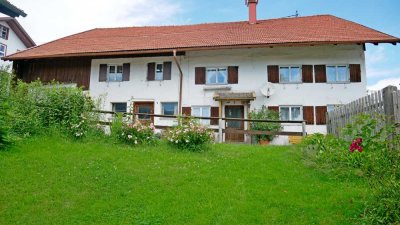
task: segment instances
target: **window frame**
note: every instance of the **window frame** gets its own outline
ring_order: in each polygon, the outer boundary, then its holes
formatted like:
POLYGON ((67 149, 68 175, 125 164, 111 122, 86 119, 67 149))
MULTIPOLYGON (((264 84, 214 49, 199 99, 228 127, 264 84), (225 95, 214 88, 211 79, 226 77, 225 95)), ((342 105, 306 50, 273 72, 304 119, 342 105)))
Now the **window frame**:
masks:
POLYGON ((334 109, 342 106, 342 104, 327 104, 327 112, 335 111, 334 110, 334 109), (333 108, 333 110, 328 110, 331 108, 333 108))
POLYGON ((0 47, 3 46, 4 46, 4 53, 5 54, 1 55, 2 52, 0 50, 0 57, 5 57, 7 54, 7 45, 2 43, 0 43, 0 47))
POLYGON ((330 65, 326 65, 326 82, 330 84, 346 84, 351 82, 350 79, 350 73, 349 64, 328 64, 330 65), (338 81, 339 74, 338 71, 338 67, 346 67, 346 81, 338 81), (328 77, 328 67, 335 67, 335 81, 329 81, 328 77))
POLYGON ((161 102, 161 115, 172 116, 177 116, 179 112, 178 108, 179 106, 178 107, 178 102, 161 102), (174 109, 174 114, 172 115, 166 115, 164 111, 164 104, 175 104, 174 109))
POLYGON ((303 83, 302 70, 302 65, 280 65, 279 68, 279 83, 286 84, 299 84, 303 83), (281 69, 283 68, 289 68, 289 81, 282 81, 281 78, 281 69), (296 68, 298 67, 299 69, 300 81, 292 81, 292 71, 291 69, 296 67, 296 68))
POLYGON ((226 66, 212 66, 210 67, 206 67, 205 74, 205 85, 228 85, 228 67, 226 66), (217 73, 219 69, 225 69, 226 73, 226 75, 224 79, 224 82, 222 83, 218 83, 218 74, 216 77, 216 83, 210 83, 208 82, 209 78, 208 80, 209 75, 208 74, 208 70, 212 70, 210 69, 214 69, 218 70, 216 71, 217 73))
POLYGON ((279 112, 280 118, 282 121, 281 114, 281 109, 284 108, 288 108, 289 110, 289 117, 288 121, 302 121, 304 117, 303 106, 301 105, 281 105, 283 106, 279 106, 279 112), (294 120, 292 117, 292 108, 300 108, 300 119, 298 120, 294 120))
POLYGON ((107 64, 107 70, 106 81, 109 82, 123 82, 123 64, 107 64), (121 79, 119 80, 111 80, 109 79, 110 73, 110 67, 115 67, 115 73, 112 73, 116 75, 115 76, 119 74, 118 72, 117 74, 118 70, 119 65, 122 69, 122 70, 120 74, 121 74, 121 79))
POLYGON ((3 25, 0 25, 0 38, 7 40, 8 40, 10 28, 7 27, 3 25), (3 31, 6 32, 5 35, 5 37, 3 37, 3 31))
POLYGON ((159 63, 155 63, 155 68, 154 72, 155 70, 154 79, 156 81, 163 81, 164 79, 164 63, 157 62, 159 63), (158 79, 157 75, 158 71, 157 73, 157 66, 160 65, 161 65, 161 73, 160 71, 161 75, 161 79, 158 79))
MULTIPOLYGON (((196 105, 191 107, 191 116, 194 117, 211 117, 211 106, 205 105, 196 105), (194 115, 194 110, 195 108, 199 108, 200 110, 200 116, 194 115), (208 112, 208 116, 204 116, 203 113, 205 108, 207 108, 208 112)), ((206 126, 210 125, 210 123, 211 121, 207 119, 200 119, 200 123, 203 125, 208 125, 206 126)))
POLYGON ((128 106, 127 102, 113 102, 111 103, 112 107, 112 111, 115 113, 127 113, 128 107, 128 106), (126 108, 124 112, 120 111, 117 112, 115 109, 117 104, 125 104, 125 106, 126 108))

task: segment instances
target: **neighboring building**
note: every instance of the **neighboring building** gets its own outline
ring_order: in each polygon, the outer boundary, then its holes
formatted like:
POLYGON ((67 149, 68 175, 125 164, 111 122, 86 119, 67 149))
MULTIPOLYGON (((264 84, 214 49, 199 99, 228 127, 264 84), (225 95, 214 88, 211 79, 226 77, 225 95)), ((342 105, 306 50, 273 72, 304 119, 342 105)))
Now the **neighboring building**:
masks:
MULTIPOLYGON (((0 58, 13 54, 19 51, 25 50, 37 45, 35 43, 32 39, 23 28, 20 24, 14 17, 18 17, 21 16, 26 17, 27 15, 24 11, 20 9, 6 0, 0 0, 0 12, 10 17, 0 17, 0 58)), ((11 63, 0 60, 0 67, 11 66, 11 63)))
MULTIPOLYGON (((400 39, 343 19, 328 15, 264 20, 256 21, 256 1, 248 0, 250 21, 177 26, 139 27, 96 29, 73 35, 5 57, 13 61, 18 77, 29 82, 38 78, 46 82, 54 79, 66 83, 75 83, 89 90, 90 94, 95 97, 104 97, 104 110, 127 111, 132 105, 135 112, 163 114, 169 115, 182 113, 200 116, 247 117, 249 110, 266 106, 274 110, 279 110, 282 118, 286 120, 307 120, 307 133, 326 132, 325 117, 327 109, 335 105, 347 103, 366 94, 365 43, 399 43, 400 39)), ((244 142, 247 137, 237 135, 228 137, 229 141, 244 142)), ((239 129, 246 129, 247 124, 231 122, 227 126, 239 129)), ((174 122, 167 119, 155 119, 156 125, 169 125, 174 122)), ((300 131, 301 127, 284 126, 286 131, 300 131)), ((216 126, 216 121, 202 121, 212 126, 216 126)), ((287 142, 287 138, 279 138, 275 142, 287 142)))
POLYGON ((14 18, 19 16, 26 17, 27 15, 25 12, 9 2, 10 1, 4 0, 0 0, 0 13, 2 13, 9 16, 14 18))
MULTIPOLYGON (((7 56, 32 47, 36 46, 35 42, 31 38, 19 23, 17 20, 11 17, 0 17, 0 58, 6 57, 7 56)), ((0 65, 3 66, 7 66, 11 64, 10 62, 6 62, 0 59, 0 65)))

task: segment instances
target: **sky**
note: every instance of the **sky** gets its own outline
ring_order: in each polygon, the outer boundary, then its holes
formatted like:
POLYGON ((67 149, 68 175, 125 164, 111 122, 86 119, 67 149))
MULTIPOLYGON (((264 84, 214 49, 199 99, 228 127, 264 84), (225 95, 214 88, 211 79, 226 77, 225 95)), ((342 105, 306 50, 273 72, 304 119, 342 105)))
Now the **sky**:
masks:
MULTIPOLYGON (((25 18, 17 18, 38 45, 72 34, 99 27, 117 27, 155 25, 172 25, 217 22, 242 21, 248 19, 248 10, 243 0, 115 0, 111 1, 107 0, 9 0, 15 5, 22 9, 29 15, 25 18)), ((280 18, 296 14, 296 9, 301 16, 330 14, 356 22, 400 38, 400 0, 259 0, 258 11, 258 19, 280 18)), ((400 45, 382 44, 376 46, 368 44, 366 54, 368 89, 378 90, 388 85, 400 86, 400 45)))

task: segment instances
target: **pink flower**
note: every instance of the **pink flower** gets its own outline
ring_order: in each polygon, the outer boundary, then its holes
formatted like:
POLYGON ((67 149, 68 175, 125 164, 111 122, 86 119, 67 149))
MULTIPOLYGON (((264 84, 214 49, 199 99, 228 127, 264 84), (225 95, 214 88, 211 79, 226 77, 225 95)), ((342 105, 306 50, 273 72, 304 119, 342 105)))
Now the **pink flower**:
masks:
POLYGON ((349 148, 349 150, 352 154, 356 149, 358 152, 362 152, 363 151, 362 144, 363 140, 362 138, 358 138, 354 140, 353 140, 349 148))

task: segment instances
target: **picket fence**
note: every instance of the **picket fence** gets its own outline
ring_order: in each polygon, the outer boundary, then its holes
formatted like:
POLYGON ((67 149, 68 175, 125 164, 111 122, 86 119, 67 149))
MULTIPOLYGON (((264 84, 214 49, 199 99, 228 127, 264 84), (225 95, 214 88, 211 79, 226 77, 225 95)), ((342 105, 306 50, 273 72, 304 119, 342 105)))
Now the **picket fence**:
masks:
POLYGON ((355 116, 362 114, 378 114, 385 115, 387 124, 393 124, 398 127, 397 131, 399 131, 400 119, 400 92, 395 86, 389 86, 381 90, 371 93, 366 96, 356 100, 348 104, 340 106, 333 110, 334 111, 327 112, 327 129, 328 133, 334 135, 339 136, 341 131, 345 126, 353 121, 355 116))

